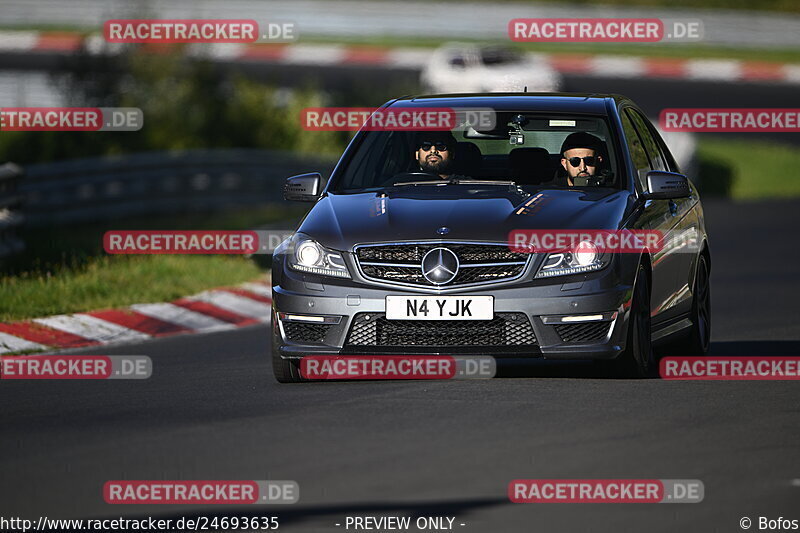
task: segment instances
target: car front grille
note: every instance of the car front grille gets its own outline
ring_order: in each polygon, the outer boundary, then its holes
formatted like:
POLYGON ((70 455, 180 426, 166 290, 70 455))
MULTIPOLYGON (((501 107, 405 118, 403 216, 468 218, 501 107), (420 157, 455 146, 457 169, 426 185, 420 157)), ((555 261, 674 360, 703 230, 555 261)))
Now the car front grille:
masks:
POLYGON ((313 324, 298 322, 283 322, 282 324, 284 333, 288 341, 300 343, 312 342, 317 343, 322 343, 330 328, 334 325, 330 324, 313 324))
POLYGON ((438 287, 447 288, 512 280, 523 274, 530 254, 514 252, 505 244, 425 242, 358 246, 356 250, 356 257, 363 274, 367 279, 421 287, 438 287), (435 248, 446 248, 455 254, 459 261, 459 269, 454 279, 443 285, 437 285, 427 280, 423 275, 422 260, 426 253, 435 248))
POLYGON ((559 324, 554 327, 556 331, 563 342, 579 342, 583 343, 596 342, 604 340, 608 333, 612 322, 604 321, 602 322, 594 322, 571 324, 559 324))
POLYGON ((484 321, 455 321, 387 320, 384 313, 358 313, 354 318, 345 346, 386 346, 463 347, 523 346, 536 345, 537 341, 528 317, 523 313, 497 313, 493 319, 484 321))

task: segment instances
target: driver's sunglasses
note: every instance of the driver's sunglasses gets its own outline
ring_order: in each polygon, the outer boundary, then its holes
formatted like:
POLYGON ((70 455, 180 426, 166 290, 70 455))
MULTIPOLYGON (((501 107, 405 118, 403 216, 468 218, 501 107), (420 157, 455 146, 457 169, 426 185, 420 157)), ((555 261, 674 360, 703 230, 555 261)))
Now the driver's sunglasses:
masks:
POLYGON ((587 156, 585 157, 575 157, 567 158, 571 166, 576 168, 580 166, 582 159, 587 166, 595 166, 598 160, 598 156, 587 156))
POLYGON ((435 146, 438 152, 442 152, 447 151, 448 147, 446 143, 442 142, 430 143, 432 142, 422 142, 419 146, 423 151, 427 152, 431 150, 435 146))

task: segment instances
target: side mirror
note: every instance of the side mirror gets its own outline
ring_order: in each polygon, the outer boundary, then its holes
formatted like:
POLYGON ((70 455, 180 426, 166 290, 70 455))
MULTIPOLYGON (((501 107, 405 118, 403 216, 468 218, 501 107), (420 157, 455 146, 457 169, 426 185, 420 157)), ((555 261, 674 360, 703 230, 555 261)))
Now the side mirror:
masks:
POLYGON ((291 177, 286 180, 283 189, 283 195, 285 200, 292 201, 313 202, 317 201, 322 190, 322 178, 320 173, 308 173, 291 177))
POLYGON ((650 171, 646 174, 647 190, 644 196, 648 199, 669 199, 684 198, 690 196, 691 190, 686 176, 677 173, 661 171, 650 171))

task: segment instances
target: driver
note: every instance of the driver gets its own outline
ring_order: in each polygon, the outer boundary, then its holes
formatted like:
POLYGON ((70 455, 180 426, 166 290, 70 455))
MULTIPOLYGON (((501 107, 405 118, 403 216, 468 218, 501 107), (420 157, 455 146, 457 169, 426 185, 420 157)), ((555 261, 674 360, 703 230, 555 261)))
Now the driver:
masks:
POLYGON ((449 179, 453 173, 454 157, 454 152, 456 144, 456 140, 450 131, 432 131, 417 134, 415 141, 415 150, 414 154, 421 172, 425 172, 438 175, 443 179, 449 179))
POLYGON ((573 187, 577 181, 579 185, 585 185, 592 177, 599 175, 598 170, 603 161, 602 152, 603 142, 597 137, 585 132, 575 132, 566 137, 561 147, 561 164, 567 174, 565 179, 559 180, 559 185, 573 187))

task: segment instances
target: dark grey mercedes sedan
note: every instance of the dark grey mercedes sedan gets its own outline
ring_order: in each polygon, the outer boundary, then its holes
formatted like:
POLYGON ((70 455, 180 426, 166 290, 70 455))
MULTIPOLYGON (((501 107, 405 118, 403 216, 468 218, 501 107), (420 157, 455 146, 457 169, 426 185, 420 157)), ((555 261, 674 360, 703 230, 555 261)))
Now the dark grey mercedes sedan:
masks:
POLYGON ((522 93, 420 96, 389 101, 381 110, 478 109, 493 113, 491 125, 459 121, 446 131, 362 130, 355 136, 326 183, 318 172, 288 178, 284 188, 285 199, 315 203, 292 236, 276 249, 273 259, 273 370, 279 382, 303 381, 299 361, 309 355, 432 355, 595 360, 622 376, 649 376, 657 365, 654 347, 669 346, 670 355, 705 354, 710 341, 710 253, 701 203, 694 184, 683 175, 658 132, 633 102, 619 95, 522 93), (661 235, 659 243, 648 240, 624 249, 597 242, 596 237, 640 232, 661 235))

